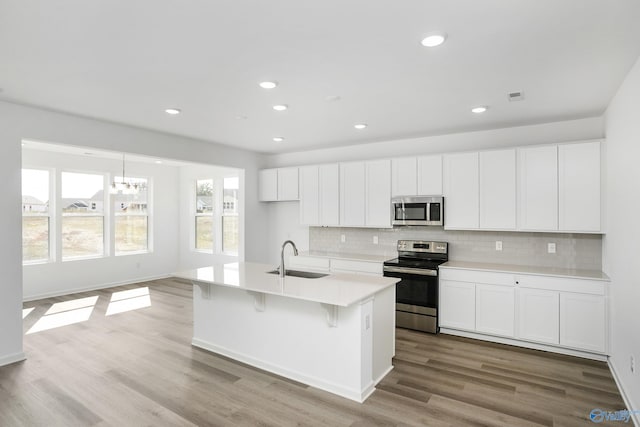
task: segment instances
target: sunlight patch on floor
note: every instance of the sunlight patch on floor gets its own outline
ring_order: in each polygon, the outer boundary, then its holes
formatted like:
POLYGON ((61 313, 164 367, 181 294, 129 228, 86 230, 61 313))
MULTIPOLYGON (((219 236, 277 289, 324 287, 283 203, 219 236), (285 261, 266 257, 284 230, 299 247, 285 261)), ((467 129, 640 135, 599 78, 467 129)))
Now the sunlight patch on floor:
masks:
POLYGON ((36 307, 32 307, 30 308, 24 308, 22 311, 22 318, 25 319, 35 308, 36 307))
POLYGON ((29 329, 28 334, 56 328, 82 322, 89 319, 98 300, 99 296, 91 296, 57 303, 53 304, 41 318, 29 329))
POLYGON ((148 287, 142 287, 129 290, 116 292, 113 293, 108 307, 106 312, 106 316, 139 309, 151 306, 151 302, 148 287))

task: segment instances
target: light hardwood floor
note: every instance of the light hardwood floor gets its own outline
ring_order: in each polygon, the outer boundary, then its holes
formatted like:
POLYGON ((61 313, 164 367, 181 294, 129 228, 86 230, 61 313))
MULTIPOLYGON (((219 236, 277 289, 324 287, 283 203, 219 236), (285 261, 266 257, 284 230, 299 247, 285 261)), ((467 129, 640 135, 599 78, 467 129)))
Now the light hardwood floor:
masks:
MULTIPOLYGON (((444 335, 436 336, 398 329, 395 368, 379 385, 373 395, 362 405, 192 347, 190 343, 192 328, 192 286, 170 279, 165 279, 133 285, 25 303, 26 308, 34 307, 24 320, 25 334, 56 303, 94 296, 99 297, 88 320, 66 326, 26 334, 24 344, 28 360, 0 368, 0 426, 137 426, 188 425, 211 426, 238 425, 283 426, 306 425, 348 426, 426 425, 431 426, 567 426, 592 425, 587 416, 593 408, 620 410, 624 405, 606 365, 598 362, 444 335), (151 306, 106 316, 112 293, 149 286, 151 306)), ((88 310, 80 308, 73 313, 86 314, 88 310)))

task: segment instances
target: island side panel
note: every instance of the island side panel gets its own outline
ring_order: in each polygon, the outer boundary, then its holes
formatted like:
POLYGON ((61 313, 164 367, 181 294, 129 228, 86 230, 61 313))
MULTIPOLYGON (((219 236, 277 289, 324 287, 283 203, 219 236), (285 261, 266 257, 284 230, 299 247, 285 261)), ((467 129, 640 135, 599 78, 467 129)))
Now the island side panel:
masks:
POLYGON ((373 303, 373 369, 372 376, 375 385, 387 374, 393 369, 393 358, 395 355, 395 339, 396 285, 387 288, 376 294, 373 303))
POLYGON ((371 361, 363 371, 367 356, 371 360, 372 345, 369 344, 368 356, 363 355, 365 330, 363 322, 362 305, 358 304, 339 308, 337 327, 330 327, 327 322, 327 313, 319 303, 266 294, 264 311, 257 311, 254 305, 254 297, 244 290, 212 285, 209 299, 203 299, 200 287, 194 287, 194 345, 269 371, 357 401, 363 401, 373 389, 371 361))

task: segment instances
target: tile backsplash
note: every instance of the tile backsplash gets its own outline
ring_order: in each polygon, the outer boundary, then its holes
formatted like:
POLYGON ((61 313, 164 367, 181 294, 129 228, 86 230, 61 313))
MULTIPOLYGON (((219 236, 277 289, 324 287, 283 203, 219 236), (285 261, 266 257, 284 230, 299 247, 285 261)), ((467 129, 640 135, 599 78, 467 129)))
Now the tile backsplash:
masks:
POLYGON ((513 232, 469 231, 446 231, 440 227, 398 227, 391 229, 341 228, 333 227, 309 227, 309 249, 320 251, 381 255, 392 258, 397 255, 396 246, 397 240, 403 239, 445 241, 449 243, 449 259, 459 261, 483 262, 550 267, 602 270, 602 235, 585 234, 513 232), (547 251, 547 243, 556 243, 556 253, 550 255, 547 251), (502 241, 502 251, 495 251, 496 241, 502 241), (372 243, 376 235, 378 239, 378 244, 372 243), (341 243, 341 235, 345 235, 345 242, 341 243))

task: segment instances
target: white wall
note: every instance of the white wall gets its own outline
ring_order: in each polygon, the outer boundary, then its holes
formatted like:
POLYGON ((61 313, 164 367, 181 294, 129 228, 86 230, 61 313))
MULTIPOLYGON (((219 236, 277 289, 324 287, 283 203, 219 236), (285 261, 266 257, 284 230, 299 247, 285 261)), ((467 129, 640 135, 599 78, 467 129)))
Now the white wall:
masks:
POLYGON ((638 105, 640 98, 640 60, 634 66, 610 104, 606 114, 607 155, 606 162, 607 177, 606 181, 607 233, 603 239, 604 262, 604 270, 612 279, 610 291, 611 341, 611 363, 628 399, 629 409, 640 410, 640 317, 638 313, 640 302, 640 276, 638 269, 640 258, 640 169, 638 165, 640 157, 640 117, 638 105), (633 355, 636 361, 636 371, 633 375, 630 370, 630 359, 633 355))
MULTIPOLYGON (((126 161, 126 176, 147 177, 151 182, 151 211, 150 222, 153 233, 148 236, 153 243, 153 249, 150 253, 121 256, 108 256, 99 258, 29 265, 23 267, 23 297, 27 300, 112 286, 123 283, 132 283, 165 276, 175 271, 178 265, 178 250, 175 243, 178 239, 178 229, 175 225, 180 222, 178 202, 178 167, 161 165, 126 161)), ((58 171, 68 170, 107 173, 112 178, 121 175, 122 162, 117 160, 42 151, 30 150, 28 143, 23 151, 23 167, 54 168, 58 171)))
POLYGON ((419 154, 444 153, 472 150, 564 142, 581 140, 598 139, 604 137, 603 117, 540 124, 527 126, 506 128, 408 139, 396 140, 307 151, 272 155, 268 157, 269 167, 292 166, 355 160, 364 160, 380 158, 409 156, 419 154))
POLYGON ((0 269, 2 276, 0 292, 0 365, 19 359, 22 352, 22 323, 21 316, 22 294, 21 229, 21 141, 25 139, 87 147, 201 163, 241 168, 245 170, 245 198, 246 202, 245 257, 248 261, 264 261, 267 245, 267 208, 257 201, 257 170, 264 165, 264 156, 222 145, 86 118, 0 101, 0 184, 2 191, 0 206, 0 269))

